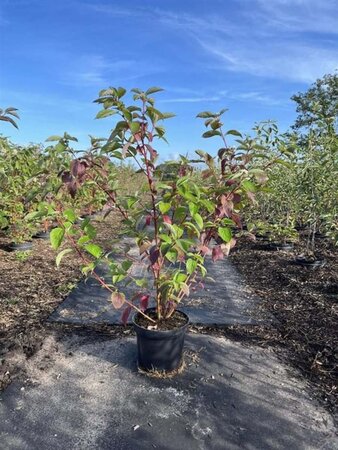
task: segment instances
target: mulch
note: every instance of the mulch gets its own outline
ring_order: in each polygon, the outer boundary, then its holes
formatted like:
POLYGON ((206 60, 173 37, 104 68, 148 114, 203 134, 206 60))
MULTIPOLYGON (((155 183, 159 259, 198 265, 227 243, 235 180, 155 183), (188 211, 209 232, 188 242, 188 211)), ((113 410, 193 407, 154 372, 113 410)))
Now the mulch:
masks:
POLYGON ((242 337, 264 345, 271 345, 284 350, 281 354, 310 382, 312 393, 332 411, 336 411, 338 402, 337 394, 338 332, 338 250, 326 240, 319 239, 317 243, 317 256, 326 259, 325 267, 315 269, 310 269, 294 264, 295 257, 304 250, 304 245, 297 244, 294 253, 264 250, 259 243, 242 242, 231 256, 232 261, 253 291, 262 299, 259 314, 271 313, 276 319, 272 326, 241 329, 237 327, 227 330, 227 334, 235 338, 242 337))

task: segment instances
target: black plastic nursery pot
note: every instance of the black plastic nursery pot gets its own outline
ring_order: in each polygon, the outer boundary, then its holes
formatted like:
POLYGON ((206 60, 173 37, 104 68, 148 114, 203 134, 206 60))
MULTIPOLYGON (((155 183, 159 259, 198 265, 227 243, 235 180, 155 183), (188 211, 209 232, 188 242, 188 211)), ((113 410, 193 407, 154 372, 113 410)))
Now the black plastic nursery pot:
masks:
MULTIPOLYGON (((136 321, 140 313, 138 313, 134 316, 133 323, 137 338, 138 360, 138 367, 143 370, 147 371, 172 372, 180 368, 183 361, 183 350, 185 337, 189 322, 189 317, 184 313, 180 311, 176 311, 186 319, 186 323, 180 327, 169 331, 149 330, 137 324, 136 321)), ((149 308, 144 312, 154 311, 154 308, 149 308)))
POLYGON ((291 243, 271 243, 270 246, 272 250, 281 251, 292 251, 294 248, 294 244, 290 242, 291 243))
POLYGON ((311 269, 318 269, 322 267, 326 264, 326 260, 324 259, 309 259, 302 257, 297 257, 294 262, 297 265, 311 269))
POLYGON ((26 251, 31 250, 33 245, 32 242, 28 241, 29 242, 18 243, 11 242, 8 246, 9 251, 26 251))
POLYGON ((40 231, 36 233, 33 237, 33 238, 37 239, 41 239, 48 240, 50 237, 50 232, 48 231, 40 231))

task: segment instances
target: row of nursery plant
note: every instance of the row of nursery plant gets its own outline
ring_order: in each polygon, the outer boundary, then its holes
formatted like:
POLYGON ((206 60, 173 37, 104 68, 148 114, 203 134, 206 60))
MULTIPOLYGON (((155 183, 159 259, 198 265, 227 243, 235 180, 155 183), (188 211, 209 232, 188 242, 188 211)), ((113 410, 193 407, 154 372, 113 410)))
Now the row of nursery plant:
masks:
POLYGON ((51 144, 46 146, 36 145, 18 146, 5 137, 0 137, 0 231, 13 242, 18 243, 28 241, 38 233, 47 232, 57 224, 56 217, 51 213, 71 209, 79 220, 98 211, 108 205, 108 194, 100 189, 100 179, 102 175, 103 165, 109 175, 112 188, 117 181, 127 193, 133 187, 130 183, 130 175, 135 171, 130 167, 116 167, 106 158, 100 160, 97 153, 98 145, 98 140, 91 138, 91 147, 82 160, 82 164, 78 164, 78 152, 71 147, 71 143, 78 140, 65 132, 63 136, 52 136, 47 139, 51 144), (81 177, 81 170, 85 167, 95 160, 91 171, 86 171, 86 177, 81 177))
POLYGON ((259 194, 256 208, 250 208, 245 215, 248 226, 257 233, 263 235, 276 242, 293 242, 299 240, 299 232, 307 236, 307 251, 312 254, 315 250, 315 237, 326 237, 338 245, 338 138, 336 133, 326 127, 324 123, 316 129, 311 129, 305 137, 296 133, 279 136, 276 124, 272 123, 265 123, 259 131, 260 139, 269 145, 270 149, 288 147, 284 154, 287 156, 282 163, 273 167, 269 174, 269 180, 265 187, 264 192, 259 194))

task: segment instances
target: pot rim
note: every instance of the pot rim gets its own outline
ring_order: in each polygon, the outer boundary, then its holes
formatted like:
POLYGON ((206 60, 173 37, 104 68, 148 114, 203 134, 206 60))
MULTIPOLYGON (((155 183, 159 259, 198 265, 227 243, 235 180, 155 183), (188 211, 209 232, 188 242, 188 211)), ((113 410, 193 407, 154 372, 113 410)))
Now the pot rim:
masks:
POLYGON ((294 260, 296 264, 307 266, 317 266, 324 265, 326 261, 326 259, 324 258, 320 258, 313 260, 309 260, 305 258, 297 257, 294 260))
MULTIPOLYGON (((170 330, 150 330, 139 325, 135 322, 136 317, 141 313, 137 312, 136 312, 133 317, 132 322, 135 329, 137 331, 145 332, 154 335, 152 336, 165 337, 170 337, 176 334, 180 333, 184 330, 188 328, 190 321, 189 316, 184 312, 178 309, 174 310, 178 312, 186 318, 187 322, 183 325, 177 328, 170 330)), ((157 309, 154 307, 149 307, 151 308, 147 308, 144 312, 145 312, 157 309)))
POLYGON ((33 242, 31 239, 30 241, 18 242, 18 243, 13 241, 8 244, 9 247, 14 247, 19 246, 32 245, 33 243, 33 242))

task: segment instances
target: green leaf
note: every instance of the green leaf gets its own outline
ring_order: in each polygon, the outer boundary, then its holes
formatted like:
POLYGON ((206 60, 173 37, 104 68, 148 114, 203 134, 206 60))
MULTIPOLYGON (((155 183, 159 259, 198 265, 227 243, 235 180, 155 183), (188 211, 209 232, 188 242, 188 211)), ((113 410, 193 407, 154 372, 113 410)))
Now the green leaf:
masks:
POLYGON ((176 242, 177 246, 185 253, 189 251, 192 245, 194 245, 195 242, 193 240, 189 239, 178 239, 176 242))
POLYGON ((197 213, 193 215, 193 218, 200 229, 201 231, 203 228, 203 220, 200 214, 197 213))
POLYGON ((112 281, 114 285, 121 281, 123 281, 126 277, 125 275, 121 274, 117 275, 113 275, 112 277, 112 281))
POLYGON ((196 270, 197 266, 197 262, 194 260, 190 258, 186 261, 186 269, 188 274, 190 275, 196 270))
POLYGON ((122 87, 119 87, 116 92, 117 92, 118 99, 119 98, 120 98, 124 96, 126 92, 126 89, 122 87))
POLYGON ((167 258, 171 263, 175 263, 177 260, 177 258, 178 254, 176 250, 173 249, 169 251, 165 254, 165 258, 167 258))
POLYGON ((147 288, 148 286, 148 280, 144 278, 140 279, 136 279, 134 280, 136 285, 143 288, 147 288))
POLYGON ((215 136, 221 136, 221 132, 220 132, 216 130, 211 130, 209 131, 208 131, 202 134, 202 137, 205 138, 209 138, 215 136))
POLYGON ((181 221, 186 217, 186 208, 183 206, 178 206, 180 207, 176 207, 174 214, 174 218, 175 220, 180 222, 181 221))
POLYGON ((177 272, 175 276, 174 277, 174 281, 179 283, 184 282, 187 278, 187 274, 181 272, 177 272))
POLYGON ((31 221, 38 218, 43 217, 44 213, 41 211, 36 211, 29 213, 25 216, 25 220, 27 221, 31 221))
POLYGON ((256 187, 254 183, 252 181, 248 180, 243 180, 245 181, 242 181, 241 185, 244 189, 245 191, 250 192, 254 192, 256 191, 256 187))
POLYGON ((124 260, 126 261, 123 261, 121 265, 123 269, 123 270, 127 272, 130 268, 132 266, 133 262, 129 260, 124 260))
POLYGON ((129 122, 128 124, 130 129, 133 134, 134 132, 134 134, 138 132, 140 128, 140 123, 138 122, 129 122))
POLYGON ((196 226, 196 225, 191 222, 184 222, 183 224, 188 230, 193 232, 193 234, 194 234, 198 237, 200 237, 200 232, 196 226))
POLYGON ((242 137, 242 135, 239 131, 235 130, 229 130, 224 134, 228 135, 232 135, 242 137))
POLYGON ((64 229, 60 228, 55 228, 51 230, 50 235, 50 240, 52 248, 55 250, 59 248, 63 240, 64 234, 64 229))
POLYGON ((189 205, 188 203, 189 209, 191 216, 193 216, 197 213, 198 213, 199 208, 198 205, 197 205, 193 203, 189 203, 189 205))
POLYGON ((198 264, 199 270, 200 268, 201 274, 204 278, 205 277, 207 273, 207 269, 205 268, 203 264, 198 264))
POLYGON ((176 116, 174 113, 167 112, 163 112, 165 113, 162 113, 162 118, 165 119, 172 118, 176 116))
POLYGON ((75 222, 77 217, 75 213, 72 209, 68 209, 64 211, 64 217, 69 221, 73 223, 75 222))
POLYGON ((230 241, 232 237, 232 233, 230 229, 231 228, 223 227, 219 227, 217 231, 218 231, 218 234, 225 243, 226 241, 226 243, 230 241))
POLYGON ((80 246, 81 245, 88 242, 89 240, 90 242, 90 237, 86 235, 85 235, 81 237, 80 237, 77 242, 80 246))
POLYGON ((165 90, 159 87, 152 87, 147 90, 146 89, 145 95, 148 96, 157 92, 159 92, 165 90))
POLYGON ((62 139, 62 137, 57 135, 53 135, 49 137, 45 140, 47 142, 58 141, 62 139))
POLYGON ((63 137, 65 140, 69 140, 73 141, 78 142, 78 139, 77 138, 70 135, 66 132, 65 132, 63 137))
POLYGON ((69 248, 63 250, 59 253, 58 254, 56 258, 56 265, 58 268, 60 264, 63 257, 64 256, 67 254, 72 252, 74 250, 69 248))
POLYGON ((171 207, 171 203, 167 203, 162 201, 158 204, 158 206, 162 214, 164 214, 169 211, 171 207))
POLYGON ((205 206, 209 213, 213 213, 215 211, 215 207, 214 203, 209 200, 205 199, 204 199, 200 201, 202 202, 200 203, 202 203, 204 207, 205 206))
POLYGON ((109 116, 117 114, 115 110, 106 109, 102 109, 104 110, 99 111, 96 116, 95 118, 97 119, 104 118, 109 116))
POLYGON ((200 118, 212 118, 216 116, 215 114, 209 111, 205 111, 200 113, 195 117, 200 118))
POLYGON ((89 221, 89 219, 86 219, 82 225, 81 226, 81 227, 90 238, 91 239, 95 238, 96 234, 96 230, 92 224, 88 223, 89 221), (85 222, 88 221, 87 223, 85 222))
POLYGON ((85 250, 89 253, 96 258, 100 258, 103 252, 100 246, 99 246, 95 244, 89 244, 85 245, 85 250))
POLYGON ((93 262, 91 263, 86 266, 82 267, 82 273, 86 276, 87 276, 89 272, 93 270, 95 268, 95 264, 93 262))
POLYGON ((162 241, 166 243, 171 244, 172 242, 172 241, 171 237, 165 234, 160 234, 159 237, 161 240, 162 241))

